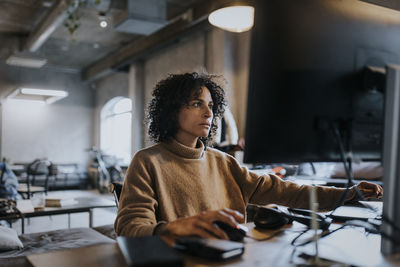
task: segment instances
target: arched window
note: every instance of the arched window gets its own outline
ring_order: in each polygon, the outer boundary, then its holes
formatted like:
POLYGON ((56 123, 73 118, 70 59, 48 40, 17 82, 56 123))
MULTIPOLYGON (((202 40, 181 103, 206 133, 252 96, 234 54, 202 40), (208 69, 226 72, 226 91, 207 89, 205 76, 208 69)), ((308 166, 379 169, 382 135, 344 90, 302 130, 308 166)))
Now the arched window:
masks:
POLYGON ((132 113, 132 102, 129 98, 119 97, 115 97, 107 102, 101 110, 101 117, 100 147, 106 154, 115 156, 120 159, 125 163, 129 163, 131 159, 132 121, 131 123, 132 113))

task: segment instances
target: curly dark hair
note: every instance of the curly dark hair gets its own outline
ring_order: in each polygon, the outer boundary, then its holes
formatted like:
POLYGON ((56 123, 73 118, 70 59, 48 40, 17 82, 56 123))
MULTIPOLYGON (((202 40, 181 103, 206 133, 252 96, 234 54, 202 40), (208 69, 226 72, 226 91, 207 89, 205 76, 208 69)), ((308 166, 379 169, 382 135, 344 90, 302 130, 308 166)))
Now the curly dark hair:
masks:
POLYGON ((226 104, 224 90, 214 81, 221 76, 205 74, 194 73, 176 74, 171 74, 166 78, 157 83, 152 94, 152 99, 148 107, 148 112, 147 119, 149 124, 149 128, 148 132, 151 138, 155 142, 161 142, 173 137, 177 134, 179 128, 178 115, 182 107, 189 104, 189 101, 201 94, 201 88, 204 86, 209 90, 213 101, 213 118, 210 132, 207 137, 199 139, 207 146, 210 142, 211 138, 215 133, 217 128, 216 119, 222 116, 224 112, 226 104))

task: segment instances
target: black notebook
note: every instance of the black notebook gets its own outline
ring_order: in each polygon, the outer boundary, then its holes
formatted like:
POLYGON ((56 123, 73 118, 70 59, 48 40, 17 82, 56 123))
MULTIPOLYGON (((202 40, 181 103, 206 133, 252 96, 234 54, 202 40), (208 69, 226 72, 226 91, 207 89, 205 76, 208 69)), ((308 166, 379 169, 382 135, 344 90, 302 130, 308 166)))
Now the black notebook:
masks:
POLYGON ((131 238, 127 237, 117 237, 117 241, 120 249, 128 265, 133 266, 144 267, 149 266, 156 267, 160 266, 175 267, 183 267, 184 265, 183 259, 181 257, 174 249, 170 247, 158 236, 148 236, 144 237, 131 238))
POLYGON ((244 252, 244 245, 241 243, 232 241, 224 240, 210 239, 190 237, 183 238, 179 238, 176 242, 175 248, 183 252, 191 255, 208 259, 213 260, 226 260, 237 257, 241 256, 244 252))

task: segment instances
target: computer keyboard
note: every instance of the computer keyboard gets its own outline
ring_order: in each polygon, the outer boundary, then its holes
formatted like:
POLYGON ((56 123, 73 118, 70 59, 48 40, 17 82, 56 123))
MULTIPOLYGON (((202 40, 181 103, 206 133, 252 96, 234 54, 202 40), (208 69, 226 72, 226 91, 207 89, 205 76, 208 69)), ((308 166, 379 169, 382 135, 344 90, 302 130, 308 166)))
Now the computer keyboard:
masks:
POLYGON ((336 209, 330 216, 332 218, 337 221, 358 220, 379 219, 382 215, 383 206, 383 202, 377 201, 360 201, 360 204, 371 207, 371 208, 364 207, 342 206, 336 209))

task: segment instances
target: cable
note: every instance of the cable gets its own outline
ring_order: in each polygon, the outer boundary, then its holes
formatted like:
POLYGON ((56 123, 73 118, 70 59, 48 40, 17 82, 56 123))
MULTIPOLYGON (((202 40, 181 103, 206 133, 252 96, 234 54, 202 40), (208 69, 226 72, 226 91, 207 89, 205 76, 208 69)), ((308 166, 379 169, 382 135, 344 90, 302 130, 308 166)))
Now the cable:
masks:
MULTIPOLYGON (((303 231, 291 241, 291 245, 294 247, 290 257, 290 263, 294 263, 293 259, 297 248, 305 245, 309 243, 314 241, 314 239, 313 237, 304 242, 299 244, 295 244, 296 240, 302 236, 304 234, 309 230, 311 229, 307 229, 303 231)), ((329 235, 345 227, 345 225, 342 225, 342 226, 334 230, 330 231, 325 231, 321 233, 318 237, 318 239, 329 235)))
MULTIPOLYGON (((330 124, 338 144, 340 152, 341 159, 344 165, 348 181, 346 189, 339 200, 336 206, 328 216, 331 216, 335 210, 339 207, 343 205, 351 187, 354 185, 353 180, 354 179, 352 169, 352 157, 346 157, 345 151, 342 138, 338 127, 331 122, 330 124)), ((396 232, 400 232, 400 227, 394 224, 394 222, 382 214, 382 221, 387 222, 391 228, 396 232)), ((392 237, 379 229, 379 231, 383 238, 386 238, 395 243, 399 243, 399 240, 397 240, 392 237)), ((353 188, 358 196, 359 200, 366 200, 356 185, 353 188)), ((377 213, 377 209, 370 205, 364 202, 365 203, 361 203, 364 207, 369 209, 377 213)), ((349 148, 349 153, 351 156, 351 147, 350 142, 348 142, 349 148)))
MULTIPOLYGON (((339 207, 343 205, 349 192, 350 188, 354 185, 353 181, 352 164, 352 157, 350 156, 346 157, 345 151, 342 138, 340 133, 338 127, 331 122, 330 124, 336 140, 339 148, 340 154, 341 159, 344 165, 344 167, 348 180, 346 189, 330 214, 331 216, 335 210, 339 207)), ((353 187, 356 193, 360 200, 364 200, 364 197, 356 186, 354 187, 353 187)), ((349 150, 350 154, 351 156, 351 150, 349 150)))
POLYGON ((316 174, 316 170, 315 166, 313 162, 310 162, 310 167, 311 165, 312 172, 315 177, 316 174))
MULTIPOLYGON (((313 240, 315 239, 311 238, 302 243, 298 244, 294 244, 294 243, 298 238, 309 230, 311 229, 308 229, 302 233, 298 236, 293 239, 295 240, 292 240, 291 245, 298 247, 303 246, 309 243, 313 242, 313 240)), ((318 239, 325 237, 339 230, 344 228, 347 225, 343 225, 338 228, 331 231, 324 231, 320 234, 318 235, 318 239)))
POLYGON ((296 240, 302 236, 304 234, 310 230, 310 228, 308 228, 300 232, 299 235, 298 235, 292 240, 290 244, 293 246, 297 247, 297 245, 295 245, 296 240))

